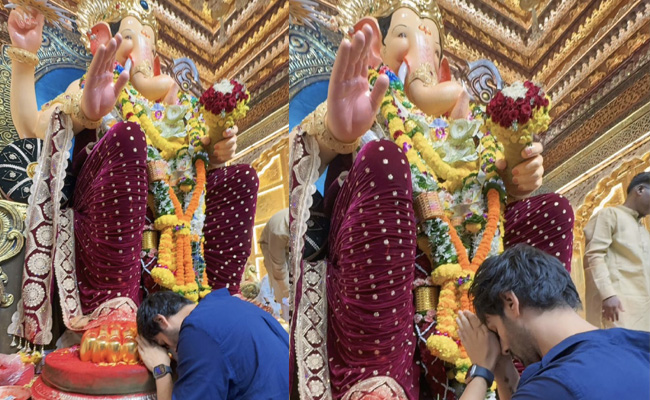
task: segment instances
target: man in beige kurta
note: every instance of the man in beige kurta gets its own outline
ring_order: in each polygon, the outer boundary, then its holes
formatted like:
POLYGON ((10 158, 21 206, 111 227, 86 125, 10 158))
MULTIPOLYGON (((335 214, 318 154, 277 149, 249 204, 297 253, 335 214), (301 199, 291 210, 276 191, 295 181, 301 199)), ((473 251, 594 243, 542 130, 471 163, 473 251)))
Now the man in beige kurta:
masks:
POLYGON ((637 330, 650 331, 650 234, 643 224, 642 218, 650 213, 650 173, 645 172, 634 177, 628 189, 628 198, 623 205, 606 208, 595 214, 585 227, 586 250, 585 255, 586 305, 586 316, 588 321, 596 326, 611 327, 621 327, 637 330))
POLYGON ((289 227, 289 209, 287 207, 273 215, 266 225, 261 234, 259 243, 264 259, 264 264, 267 270, 269 279, 269 283, 274 292, 276 302, 283 304, 283 299, 289 297, 288 243, 290 234, 289 227))

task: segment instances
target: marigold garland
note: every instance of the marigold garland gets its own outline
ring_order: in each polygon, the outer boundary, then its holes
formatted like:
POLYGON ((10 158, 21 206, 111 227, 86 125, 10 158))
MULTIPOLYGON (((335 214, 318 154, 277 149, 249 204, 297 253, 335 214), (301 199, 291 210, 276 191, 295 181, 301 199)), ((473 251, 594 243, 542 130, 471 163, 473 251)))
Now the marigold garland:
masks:
MULTIPOLYGON (((148 109, 142 105, 145 100, 128 84, 118 97, 118 107, 123 119, 139 124, 145 133, 149 146, 148 161, 166 160, 171 162, 178 157, 186 157, 188 149, 192 155, 196 178, 196 182, 180 181, 180 190, 185 193, 192 191, 189 203, 185 211, 168 178, 164 180, 151 182, 151 189, 154 196, 154 203, 157 216, 154 222, 154 228, 161 231, 158 259, 158 265, 150 272, 155 281, 162 286, 177 292, 194 301, 198 301, 199 297, 205 297, 212 289, 208 286, 203 256, 202 236, 195 235, 191 236, 191 224, 197 211, 204 213, 204 207, 199 210, 199 206, 205 195, 207 153, 204 152, 201 139, 206 133, 205 124, 199 119, 198 100, 184 94, 179 94, 179 103, 188 109, 193 110, 190 117, 185 117, 187 135, 183 140, 163 138, 148 114, 148 109), (196 272, 194 262, 195 257, 201 265, 196 272), (201 254, 194 254, 193 243, 197 244, 196 249, 201 254)), ((121 71, 116 66, 116 77, 121 71)))
MULTIPOLYGON (((431 221, 423 221, 425 230, 436 231, 429 240, 449 237, 450 246, 436 246, 432 241, 430 248, 445 251, 454 251, 448 256, 438 252, 433 258, 438 265, 431 274, 432 283, 441 287, 436 315, 437 323, 435 332, 426 339, 428 348, 432 354, 445 361, 455 364, 455 378, 462 383, 469 366, 469 359, 459 340, 455 319, 459 309, 472 309, 467 293, 476 270, 489 254, 501 221, 501 200, 505 199, 505 188, 494 163, 503 153, 496 138, 488 133, 482 136, 479 158, 476 162, 458 162, 453 166, 445 162, 427 139, 420 123, 415 120, 412 113, 416 112, 406 99, 402 86, 391 71, 384 68, 383 72, 389 74, 390 84, 382 102, 380 111, 391 137, 404 152, 411 166, 415 196, 422 192, 443 189, 453 193, 477 180, 478 173, 482 173, 484 194, 487 204, 487 214, 485 218, 476 216, 463 225, 466 231, 476 235, 482 230, 482 237, 471 262, 459 234, 447 215, 431 221), (438 177, 445 182, 438 185, 438 177)), ((374 70, 369 70, 369 81, 372 86, 380 73, 374 70)), ((481 118, 480 112, 475 116, 481 118)))

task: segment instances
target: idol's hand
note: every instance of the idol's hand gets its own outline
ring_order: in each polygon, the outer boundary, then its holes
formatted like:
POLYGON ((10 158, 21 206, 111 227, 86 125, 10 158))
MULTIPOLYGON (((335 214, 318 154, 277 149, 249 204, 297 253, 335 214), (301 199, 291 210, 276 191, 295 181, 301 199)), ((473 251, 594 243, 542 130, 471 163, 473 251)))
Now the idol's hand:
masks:
MULTIPOLYGON (((543 145, 537 141, 522 150, 521 155, 524 160, 512 169, 512 180, 508 182, 504 173, 502 176, 509 195, 517 199, 525 198, 538 189, 542 184, 544 171, 543 162, 543 158, 541 154, 543 150, 543 145)), ((505 160, 498 160, 496 166, 500 171, 504 171, 507 166, 505 160)))
POLYGON ((498 339, 495 334, 487 329, 486 325, 482 324, 476 315, 469 311, 460 311, 456 321, 459 327, 458 331, 461 342, 465 349, 472 363, 494 372, 501 353, 501 348, 498 339))
POLYGON ((334 137, 344 143, 351 143, 364 134, 371 128, 389 83, 388 77, 382 74, 378 77, 373 90, 369 93, 368 73, 370 48, 373 32, 367 25, 361 30, 355 33, 351 43, 346 39, 341 43, 335 60, 329 85, 327 103, 327 126, 334 137))
POLYGON ((114 73, 114 66, 116 59, 116 53, 122 41, 122 36, 118 33, 108 42, 107 46, 100 45, 94 56, 87 72, 83 94, 81 100, 81 107, 82 111, 87 118, 92 121, 98 120, 110 113, 114 106, 120 93, 129 80, 129 71, 125 69, 120 74, 116 82, 113 81, 114 73))
POLYGON ((42 42, 42 34, 44 23, 44 16, 36 10, 32 10, 28 11, 19 7, 10 12, 8 20, 8 29, 11 41, 13 46, 35 53, 39 50, 42 42))
MULTIPOLYGON (((237 148, 237 138, 238 128, 236 125, 225 130, 223 134, 223 139, 215 144, 213 152, 209 155, 211 164, 215 165, 222 164, 233 159, 237 148)), ((209 135, 202 138, 202 142, 205 148, 208 149, 211 142, 209 135)))

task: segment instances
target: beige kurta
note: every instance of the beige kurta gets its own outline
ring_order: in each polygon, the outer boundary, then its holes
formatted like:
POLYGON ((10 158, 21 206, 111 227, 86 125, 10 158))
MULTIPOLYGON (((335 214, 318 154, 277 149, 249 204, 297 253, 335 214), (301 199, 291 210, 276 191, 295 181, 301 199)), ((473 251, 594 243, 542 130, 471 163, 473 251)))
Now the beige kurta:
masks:
POLYGON ((584 231, 586 243, 585 256, 586 306, 586 316, 588 321, 597 326, 609 327, 616 326, 630 329, 650 331, 650 234, 635 211, 623 205, 604 209, 597 213, 587 224, 584 231), (614 295, 618 296, 625 311, 619 314, 619 321, 614 323, 602 319, 602 300, 614 295))
POLYGON ((264 259, 264 264, 267 270, 270 284, 274 292, 275 300, 282 305, 282 299, 289 297, 289 270, 288 266, 289 250, 288 246, 290 233, 289 228, 289 208, 280 211, 273 215, 264 228, 260 237, 259 243, 264 259))

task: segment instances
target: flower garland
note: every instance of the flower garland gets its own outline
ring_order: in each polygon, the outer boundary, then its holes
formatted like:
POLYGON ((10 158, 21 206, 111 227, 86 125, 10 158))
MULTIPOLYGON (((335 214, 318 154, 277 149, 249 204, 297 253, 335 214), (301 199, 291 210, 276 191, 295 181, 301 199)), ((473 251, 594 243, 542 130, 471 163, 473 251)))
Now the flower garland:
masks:
MULTIPOLYGON (((476 235, 482 232, 482 236, 471 261, 466 247, 455 225, 447 214, 431 220, 421 221, 421 230, 428 238, 433 262, 438 265, 431 274, 432 283, 441 287, 437 309, 435 313, 437 322, 436 331, 427 338, 427 348, 436 356, 455 365, 457 381, 464 382, 464 374, 470 366, 469 360, 460 342, 455 321, 458 310, 472 308, 467 292, 478 267, 492 251, 494 239, 502 239, 497 234, 502 214, 501 203, 507 194, 494 163, 502 151, 494 136, 487 134, 481 135, 479 149, 479 162, 457 163, 456 168, 445 162, 431 144, 424 133, 433 125, 424 124, 425 117, 419 114, 407 100, 401 83, 389 69, 382 67, 381 71, 369 70, 369 81, 372 86, 381 72, 389 76, 390 84, 381 106, 380 111, 391 136, 404 152, 411 166, 414 198, 422 193, 434 191, 455 201, 476 188, 482 191, 487 207, 487 214, 469 213, 461 225, 466 233, 476 235), (439 184, 438 179, 445 181, 439 184)), ((439 141, 446 137, 445 124, 437 124, 434 137, 439 141)), ((480 118, 482 113, 475 107, 473 117, 480 118)), ((449 210, 451 204, 445 202, 444 210, 449 210)))
POLYGON ((429 174, 434 177, 439 177, 444 180, 443 187, 451 193, 457 190, 462 186, 462 182, 474 169, 465 167, 455 168, 443 161, 440 156, 429 143, 424 134, 424 130, 421 121, 425 116, 420 113, 416 119, 417 112, 411 103, 406 100, 406 96, 403 85, 393 72, 386 67, 382 67, 379 72, 373 69, 369 70, 369 83, 373 87, 380 72, 389 75, 390 83, 381 105, 380 112, 385 121, 391 137, 404 152, 409 162, 417 167, 420 172, 429 174))
POLYGON ((233 126, 237 120, 244 118, 249 110, 248 103, 250 95, 245 86, 237 80, 232 80, 224 79, 212 86, 202 94, 199 101, 203 115, 207 124, 210 128, 208 132, 213 142, 221 138, 221 135, 224 130, 233 126))
MULTIPOLYGON (((162 119, 162 114, 158 109, 162 105, 156 104, 152 108, 129 83, 118 97, 117 108, 121 115, 122 119, 139 124, 145 133, 148 144, 148 164, 159 176, 150 180, 150 190, 153 195, 156 217, 154 228, 161 231, 158 255, 158 264, 151 272, 153 279, 162 286, 181 294, 194 301, 206 296, 211 290, 208 285, 203 252, 203 238, 202 234, 205 192, 208 156, 203 147, 201 139, 205 134, 205 127, 199 116, 198 99, 179 93, 179 103, 190 111, 185 117, 186 136, 181 140, 165 139, 150 117, 149 112, 156 119, 162 119), (186 176, 173 185, 170 180, 169 170, 176 171, 182 163, 181 160, 188 160, 194 167, 196 181, 186 176), (183 195, 186 206, 182 205, 179 195, 183 195)), ((116 68, 116 77, 119 73, 121 68, 116 68)))

